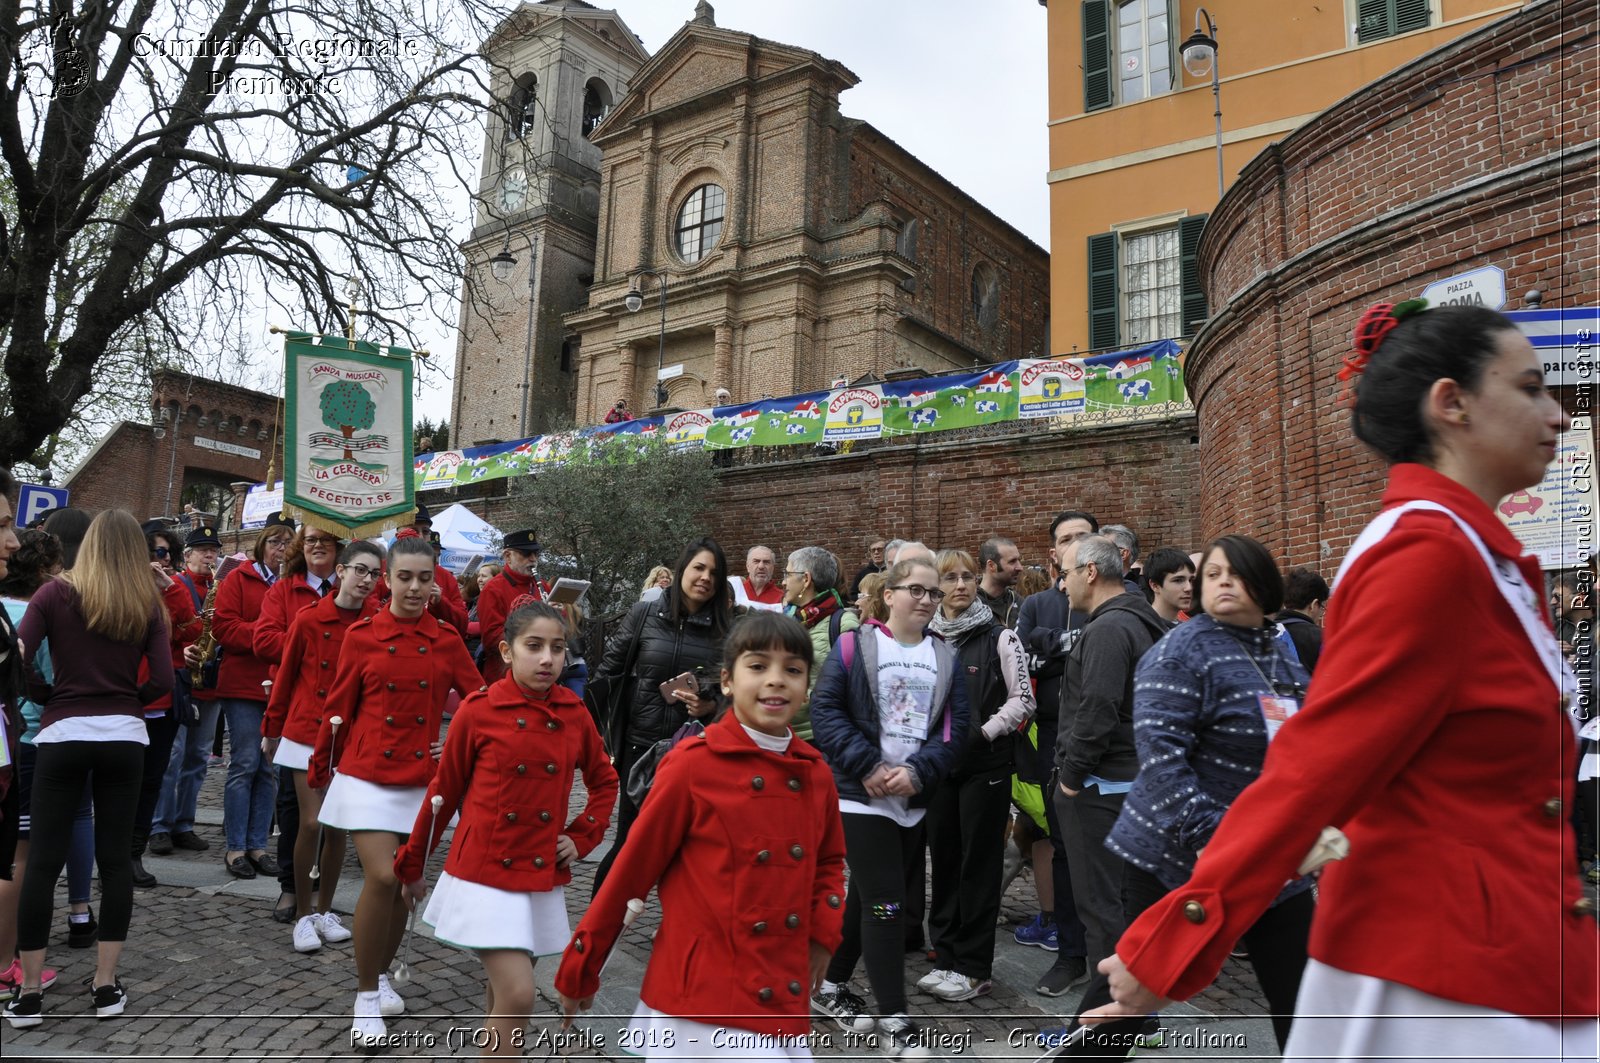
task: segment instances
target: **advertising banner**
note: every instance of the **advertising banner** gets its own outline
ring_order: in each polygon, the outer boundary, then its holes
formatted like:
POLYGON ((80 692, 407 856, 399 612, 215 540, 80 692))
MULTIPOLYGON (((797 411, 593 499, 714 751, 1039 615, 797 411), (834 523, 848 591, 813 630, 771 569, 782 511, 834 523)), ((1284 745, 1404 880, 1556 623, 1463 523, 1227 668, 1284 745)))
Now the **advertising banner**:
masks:
POLYGON ((833 442, 877 438, 884 432, 884 388, 881 384, 861 387, 848 387, 830 392, 827 399, 826 418, 822 425, 821 440, 833 442))

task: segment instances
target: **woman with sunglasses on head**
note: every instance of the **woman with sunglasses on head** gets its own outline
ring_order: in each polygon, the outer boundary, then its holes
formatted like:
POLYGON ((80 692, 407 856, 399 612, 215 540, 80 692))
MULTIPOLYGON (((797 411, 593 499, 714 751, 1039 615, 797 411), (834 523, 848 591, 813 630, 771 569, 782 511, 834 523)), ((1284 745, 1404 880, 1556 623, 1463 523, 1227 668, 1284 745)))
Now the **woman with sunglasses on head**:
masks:
POLYGON ((1362 317, 1342 378, 1355 378, 1354 432, 1391 465, 1382 510, 1346 555, 1327 613, 1327 635, 1309 696, 1272 739, 1262 773, 1232 804, 1184 883, 1145 911, 1102 965, 1115 1002, 1087 1013, 1089 1020, 1147 1013, 1208 986, 1235 942, 1283 891, 1329 824, 1348 836, 1348 856, 1324 868, 1286 1059, 1451 1058, 1593 1058, 1600 975, 1593 907, 1577 875, 1570 807, 1578 729, 1565 704, 1575 688, 1545 613, 1540 568, 1494 512, 1503 498, 1541 482, 1569 419, 1548 391, 1535 349, 1506 317, 1472 306, 1427 310, 1379 303, 1362 317))
POLYGON ((263 747, 295 793, 298 821, 292 855, 294 920, 293 945, 297 952, 315 952, 325 943, 340 943, 352 937, 331 908, 345 854, 345 834, 337 828, 319 832, 322 793, 308 785, 307 769, 346 635, 352 625, 375 614, 379 606, 373 591, 381 577, 385 553, 380 545, 359 539, 343 549, 336 564, 337 588, 296 613, 289 627, 262 726, 263 747), (319 834, 325 835, 321 854, 316 851, 319 834), (312 883, 311 868, 319 868, 319 881, 312 883), (313 906, 313 885, 318 893, 313 906))
MULTIPOLYGON (((309 524, 303 524, 287 547, 280 578, 269 588, 253 633, 254 654, 272 665, 274 681, 281 660, 291 621, 303 610, 332 594, 341 542, 335 535, 309 524)), ((280 893, 272 915, 279 922, 294 921, 296 870, 293 860, 301 817, 295 786, 287 768, 278 765, 276 816, 279 826, 277 858, 280 893)))
POLYGON ((905 958, 905 865, 923 858, 922 820, 931 795, 955 767, 968 743, 969 715, 966 685, 957 651, 927 630, 942 597, 938 572, 920 557, 891 566, 882 593, 889 621, 868 621, 857 631, 844 634, 828 656, 811 699, 813 739, 831 765, 839 794, 850 876, 844 922, 844 938, 812 1003, 850 1032, 884 1034, 892 1055, 905 1059, 929 1056, 919 1025, 906 1014, 905 958), (846 984, 863 957, 879 1017, 865 1015, 865 1003, 846 984))

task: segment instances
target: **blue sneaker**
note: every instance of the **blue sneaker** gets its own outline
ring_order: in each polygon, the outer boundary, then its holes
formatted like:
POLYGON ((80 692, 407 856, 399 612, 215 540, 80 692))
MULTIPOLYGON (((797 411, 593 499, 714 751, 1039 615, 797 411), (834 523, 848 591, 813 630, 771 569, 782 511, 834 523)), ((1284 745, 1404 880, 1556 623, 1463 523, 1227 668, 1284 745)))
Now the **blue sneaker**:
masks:
POLYGON ((1059 928, 1053 920, 1048 924, 1044 923, 1042 915, 1036 913, 1029 921, 1017 927, 1014 933, 1014 940, 1022 945, 1039 947, 1047 951, 1055 952, 1059 950, 1059 928))

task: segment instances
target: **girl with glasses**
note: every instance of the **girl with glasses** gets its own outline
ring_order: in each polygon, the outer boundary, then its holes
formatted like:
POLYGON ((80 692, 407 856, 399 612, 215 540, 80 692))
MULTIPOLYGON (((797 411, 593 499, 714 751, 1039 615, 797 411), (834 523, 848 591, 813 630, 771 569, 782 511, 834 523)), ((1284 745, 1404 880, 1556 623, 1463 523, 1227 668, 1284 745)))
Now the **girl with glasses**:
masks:
POLYGON ((969 731, 968 695, 955 649, 927 630, 942 595, 938 571, 919 558, 895 563, 887 573, 883 596, 888 622, 868 621, 860 630, 842 635, 825 662, 811 701, 814 742, 831 764, 839 796, 850 876, 842 939, 812 1004, 848 1031, 865 1034, 876 1029, 896 1058, 925 1058, 929 1053, 920 1026, 907 1015, 904 958, 905 866, 922 858, 922 821, 930 798, 954 768, 967 744, 969 731), (866 1004, 846 984, 863 956, 879 1017, 864 1015, 866 1004))
POLYGON ((295 794, 298 822, 292 853, 294 919, 293 946, 297 952, 316 952, 323 944, 347 941, 352 936, 331 909, 345 854, 345 832, 336 828, 326 830, 320 860, 317 847, 322 794, 307 783, 308 761, 324 716, 324 707, 347 632, 352 625, 377 613, 377 598, 372 592, 380 578, 385 555, 382 546, 359 539, 345 548, 337 565, 337 590, 296 613, 287 633, 262 726, 262 748, 286 776, 295 794), (310 871, 319 867, 316 904, 313 909, 310 871))

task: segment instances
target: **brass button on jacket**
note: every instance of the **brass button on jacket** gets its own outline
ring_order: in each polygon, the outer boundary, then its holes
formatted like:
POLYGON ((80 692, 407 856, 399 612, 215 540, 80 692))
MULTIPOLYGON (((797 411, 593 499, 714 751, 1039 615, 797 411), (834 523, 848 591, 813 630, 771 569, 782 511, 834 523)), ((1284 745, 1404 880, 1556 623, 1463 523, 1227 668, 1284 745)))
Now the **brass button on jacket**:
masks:
POLYGON ((1560 816, 1563 805, 1561 799, 1557 798, 1552 798, 1543 803, 1542 809, 1545 817, 1554 819, 1560 816))
POLYGON ((1185 917, 1191 922, 1197 924, 1203 923, 1206 918, 1206 912, 1204 906, 1198 901, 1191 900, 1184 904, 1182 910, 1185 917))

